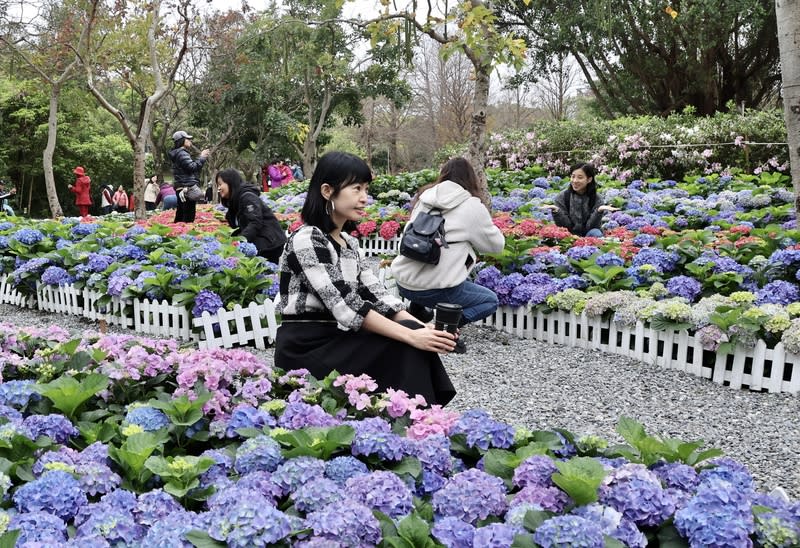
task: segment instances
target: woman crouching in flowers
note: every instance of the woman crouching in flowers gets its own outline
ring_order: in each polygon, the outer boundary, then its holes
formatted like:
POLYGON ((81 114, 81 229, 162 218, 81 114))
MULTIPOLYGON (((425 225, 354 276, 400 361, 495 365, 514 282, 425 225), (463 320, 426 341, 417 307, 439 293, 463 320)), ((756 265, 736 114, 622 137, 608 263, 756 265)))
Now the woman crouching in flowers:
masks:
POLYGON ((551 209, 553 218, 556 225, 567 229, 575 236, 602 237, 603 233, 600 229, 603 213, 617 211, 617 208, 603 204, 597 193, 597 185, 595 179, 595 169, 593 165, 588 163, 581 163, 571 168, 570 185, 556 197, 555 204, 541 205, 542 209, 551 209))
POLYGON ((323 378, 334 370, 342 374, 370 375, 382 390, 392 388, 423 396, 429 404, 447 404, 456 393, 436 352, 451 352, 455 346, 455 336, 424 325, 408 313, 400 300, 388 294, 368 265, 362 264, 357 239, 349 235, 367 204, 367 189, 372 177, 368 164, 350 153, 331 152, 321 158, 312 176, 302 214, 304 224, 290 236, 281 260, 280 279, 280 310, 282 321, 276 340, 275 365, 285 371, 305 366, 316 378, 323 378))

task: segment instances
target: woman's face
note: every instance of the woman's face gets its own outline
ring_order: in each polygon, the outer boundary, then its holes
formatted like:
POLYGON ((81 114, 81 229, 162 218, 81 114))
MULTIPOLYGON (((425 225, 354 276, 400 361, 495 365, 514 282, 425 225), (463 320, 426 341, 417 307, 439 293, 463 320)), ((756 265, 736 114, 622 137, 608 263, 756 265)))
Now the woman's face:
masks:
POLYGON ((368 183, 355 183, 343 187, 336 196, 332 198, 333 206, 331 214, 332 219, 337 226, 342 227, 346 221, 361 221, 365 213, 364 210, 367 204, 368 190, 368 183))
POLYGON ((571 184, 572 188, 576 193, 580 194, 584 194, 588 185, 592 182, 592 178, 587 176, 583 170, 579 168, 571 173, 571 184))
POLYGON ((228 199, 230 192, 230 188, 228 184, 223 179, 218 177, 217 180, 217 184, 219 196, 224 199, 228 199))

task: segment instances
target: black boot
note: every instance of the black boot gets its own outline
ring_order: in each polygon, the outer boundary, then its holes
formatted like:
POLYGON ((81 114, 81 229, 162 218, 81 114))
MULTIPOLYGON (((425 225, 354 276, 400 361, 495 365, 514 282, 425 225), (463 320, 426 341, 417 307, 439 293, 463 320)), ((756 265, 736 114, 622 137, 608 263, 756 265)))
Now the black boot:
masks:
POLYGON ((434 314, 432 310, 421 305, 417 303, 411 302, 407 310, 410 314, 422 322, 427 323, 433 320, 434 314))

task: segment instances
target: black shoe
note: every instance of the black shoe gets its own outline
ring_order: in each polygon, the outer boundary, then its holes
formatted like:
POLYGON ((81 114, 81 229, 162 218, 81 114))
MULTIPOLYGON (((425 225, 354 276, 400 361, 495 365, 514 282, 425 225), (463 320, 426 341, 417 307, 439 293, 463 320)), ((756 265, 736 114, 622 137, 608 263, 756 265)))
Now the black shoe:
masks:
POLYGON ((423 306, 417 303, 412 302, 408 307, 407 311, 413 316, 422 322, 427 323, 433 320, 434 316, 434 312, 430 309, 423 306))
POLYGON ((466 353, 467 349, 465 342, 464 343, 463 338, 459 337, 456 341, 456 343, 455 347, 452 352, 452 353, 457 354, 462 354, 466 353))

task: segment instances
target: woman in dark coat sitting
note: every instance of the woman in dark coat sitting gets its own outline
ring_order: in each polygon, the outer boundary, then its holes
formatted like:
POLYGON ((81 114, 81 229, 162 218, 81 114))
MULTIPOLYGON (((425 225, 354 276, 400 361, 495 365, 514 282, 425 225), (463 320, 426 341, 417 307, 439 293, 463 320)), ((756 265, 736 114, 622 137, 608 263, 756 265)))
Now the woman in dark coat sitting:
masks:
POLYGON ((216 180, 218 191, 224 205, 228 208, 226 219, 231 227, 235 229, 233 234, 243 236, 258 249, 258 254, 274 263, 278 263, 287 239, 284 231, 271 209, 260 199, 260 191, 256 186, 246 184, 238 170, 234 169, 226 169, 216 174, 216 180))

